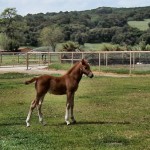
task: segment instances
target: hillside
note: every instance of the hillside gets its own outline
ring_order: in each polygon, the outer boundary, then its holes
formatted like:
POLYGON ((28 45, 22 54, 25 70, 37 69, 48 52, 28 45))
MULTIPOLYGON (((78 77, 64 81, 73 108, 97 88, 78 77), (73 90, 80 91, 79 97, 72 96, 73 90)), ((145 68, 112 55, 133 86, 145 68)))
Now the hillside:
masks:
MULTIPOLYGON (((59 26, 62 30, 64 34, 64 41, 69 41, 69 40, 78 42, 80 40, 84 43, 100 43, 104 42, 118 44, 124 44, 133 45, 138 44, 141 40, 145 39, 146 43, 150 43, 149 39, 149 35, 146 34, 150 32, 149 29, 145 34, 145 30, 146 29, 142 30, 137 27, 133 25, 138 23, 134 21, 143 21, 146 19, 150 19, 150 5, 149 7, 129 8, 120 8, 100 7, 96 9, 95 9, 83 11, 61 12, 57 13, 50 13, 42 14, 44 13, 34 14, 35 15, 29 14, 24 17, 26 21, 29 28, 29 32, 30 36, 29 35, 27 41, 29 45, 31 45, 35 46, 39 44, 38 41, 39 34, 41 30, 45 27, 55 25, 59 26), (130 20, 129 25, 128 24, 128 20, 129 22, 130 20), (132 28, 135 27, 137 28, 132 28)), ((148 24, 147 27, 148 29, 148 24)))
MULTIPOLYGON (((150 6, 146 7, 128 8, 119 8, 103 7, 99 7, 95 9, 82 11, 61 12, 57 13, 53 12, 53 13, 48 12, 45 14, 41 13, 35 14, 29 14, 23 17, 24 16, 17 15, 14 20, 19 22, 18 27, 19 32, 16 32, 16 26, 15 26, 13 35, 15 39, 18 47, 18 43, 24 46, 32 46, 36 47, 42 45, 39 41, 41 31, 46 27, 58 26, 63 35, 63 42, 70 41, 78 42, 79 44, 84 45, 84 43, 108 43, 117 44, 125 46, 129 45, 133 46, 143 42, 146 44, 150 44, 150 6)), ((5 29, 7 25, 1 23, 0 30, 4 31, 4 28, 11 36, 13 34, 9 31, 13 29, 5 29)), ((6 23, 10 22, 6 20, 6 23)))

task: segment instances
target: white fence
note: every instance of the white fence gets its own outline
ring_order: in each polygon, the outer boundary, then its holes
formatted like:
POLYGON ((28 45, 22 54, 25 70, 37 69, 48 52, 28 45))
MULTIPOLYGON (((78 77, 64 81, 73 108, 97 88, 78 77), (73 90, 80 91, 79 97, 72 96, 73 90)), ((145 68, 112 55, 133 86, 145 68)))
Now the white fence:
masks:
POLYGON ((128 73, 130 74, 135 72, 146 71, 150 71, 150 51, 103 51, 101 52, 30 52, 26 53, 0 52, 0 67, 12 66, 13 67, 20 65, 18 66, 26 66, 27 70, 30 66, 43 65, 47 66, 53 63, 70 63, 71 65, 75 62, 80 60, 83 58, 87 59, 90 64, 91 65, 93 70, 101 72, 102 71, 108 72, 110 71, 111 72, 116 71, 114 72, 128 73))

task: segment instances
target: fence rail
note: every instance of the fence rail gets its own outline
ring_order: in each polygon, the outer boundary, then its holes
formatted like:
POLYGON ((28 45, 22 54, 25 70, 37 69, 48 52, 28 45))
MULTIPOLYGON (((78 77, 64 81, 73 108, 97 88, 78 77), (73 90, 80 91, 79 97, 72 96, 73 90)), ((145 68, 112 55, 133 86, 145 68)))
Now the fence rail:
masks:
POLYGON ((27 70, 28 70, 30 66, 39 65, 43 65, 47 66, 53 63, 70 63, 71 65, 77 61, 82 59, 83 58, 87 59, 88 61, 94 69, 100 72, 102 71, 106 71, 110 70, 113 71, 114 69, 118 70, 120 69, 128 71, 129 75, 135 71, 150 71, 150 51, 101 51, 99 52, 30 52, 26 53, 14 52, 0 52, 0 67, 10 66, 14 67, 19 65, 26 66, 27 70))

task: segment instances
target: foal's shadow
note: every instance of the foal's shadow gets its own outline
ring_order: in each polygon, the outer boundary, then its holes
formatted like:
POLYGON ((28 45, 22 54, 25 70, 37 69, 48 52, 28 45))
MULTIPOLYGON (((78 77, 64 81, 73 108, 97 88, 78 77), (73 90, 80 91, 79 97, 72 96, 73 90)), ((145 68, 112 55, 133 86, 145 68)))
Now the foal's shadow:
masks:
MULTIPOLYGON (((117 122, 113 121, 115 122, 111 121, 78 121, 80 122, 72 123, 68 126, 73 125, 125 125, 132 124, 130 122, 126 121, 122 121, 118 122, 120 121, 117 122)), ((16 123, 12 122, 8 123, 9 122, 5 123, 0 123, 0 127, 5 126, 23 126, 26 124, 23 122, 14 122, 16 123)), ((56 124, 55 125, 50 123, 46 124, 46 126, 55 126, 66 125, 65 121, 64 123, 56 124)))
POLYGON ((25 124, 26 123, 21 123, 23 122, 19 123, 0 123, 0 127, 5 126, 5 127, 8 126, 19 126, 20 125, 21 126, 25 124))
POLYGON ((5 127, 8 126, 8 127, 11 126, 21 126, 25 124, 25 120, 24 122, 25 118, 23 117, 19 117, 21 118, 15 117, 11 117, 13 118, 3 119, 0 123, 0 127, 5 126, 5 127))
POLYGON ((75 124, 84 125, 91 125, 89 124, 94 125, 104 125, 102 124, 106 125, 104 124, 108 125, 112 125, 111 124, 113 125, 116 124, 120 125, 118 124, 123 125, 130 124, 130 122, 124 121, 120 122, 106 121, 80 121, 75 124))
MULTIPOLYGON (((115 122, 111 121, 80 121, 78 122, 69 124, 72 125, 116 125, 114 124, 119 125, 125 125, 132 124, 130 122, 126 121, 119 122, 119 121, 117 122, 113 121, 115 122)), ((66 123, 61 123, 63 124, 59 124, 62 125, 66 125, 66 123)))

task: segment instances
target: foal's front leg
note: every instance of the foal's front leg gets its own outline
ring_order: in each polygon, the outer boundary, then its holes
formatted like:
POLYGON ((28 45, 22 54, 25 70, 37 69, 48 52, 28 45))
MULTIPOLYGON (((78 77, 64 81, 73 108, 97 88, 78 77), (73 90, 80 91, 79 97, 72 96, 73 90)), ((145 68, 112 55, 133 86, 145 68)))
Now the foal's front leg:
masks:
POLYGON ((69 117, 70 104, 68 103, 67 102, 66 107, 65 120, 68 126, 70 124, 69 117))
MULTIPOLYGON (((76 120, 75 121, 74 114, 73 114, 74 104, 73 105, 71 105, 71 119, 73 124, 74 123, 74 124, 76 123, 76 120)), ((74 100, 73 100, 74 101, 74 100)), ((74 103, 74 102, 73 103, 74 103)))
POLYGON ((73 113, 74 103, 74 93, 70 92, 67 93, 67 98, 66 109, 65 120, 68 126, 70 124, 69 119, 70 115, 69 117, 70 114, 69 114, 71 110, 71 118, 74 124, 75 122, 76 124, 76 119, 75 121, 73 113))

